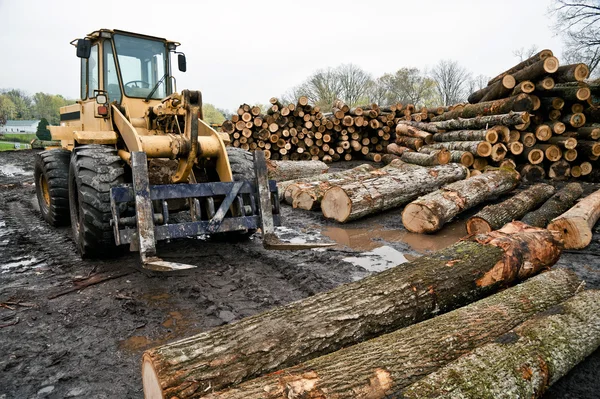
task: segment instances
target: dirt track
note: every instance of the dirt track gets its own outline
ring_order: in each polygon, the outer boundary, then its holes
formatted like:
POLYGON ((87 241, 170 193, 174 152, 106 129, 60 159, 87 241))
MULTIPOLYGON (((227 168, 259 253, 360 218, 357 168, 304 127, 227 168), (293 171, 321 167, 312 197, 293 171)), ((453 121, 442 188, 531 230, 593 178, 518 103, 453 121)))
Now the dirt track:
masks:
MULTIPOLYGON (((163 274, 139 269, 137 255, 131 254, 107 261, 81 261, 70 238, 70 228, 55 229, 45 224, 37 210, 32 173, 34 151, 0 152, 0 305, 0 363, 0 398, 63 397, 99 398, 141 398, 140 358, 144 349, 199 332, 287 303, 365 276, 425 252, 449 245, 464 233, 461 221, 451 224, 435 236, 417 236, 404 230, 397 210, 341 227, 325 221, 319 213, 302 212, 283 207, 285 229, 280 229, 280 235, 311 240, 319 239, 319 233, 340 243, 331 249, 288 252, 264 251, 258 237, 244 244, 230 244, 201 239, 187 239, 159 245, 159 254, 165 259, 199 266, 189 271, 163 274), (94 276, 112 276, 125 273, 123 276, 51 299, 47 299, 72 287, 74 280, 94 276)), ((597 398, 600 391, 600 351, 597 351, 546 393, 545 398, 597 398)), ((600 288, 600 234, 596 233, 592 245, 579 253, 565 253, 558 266, 572 268, 593 288, 600 288)))

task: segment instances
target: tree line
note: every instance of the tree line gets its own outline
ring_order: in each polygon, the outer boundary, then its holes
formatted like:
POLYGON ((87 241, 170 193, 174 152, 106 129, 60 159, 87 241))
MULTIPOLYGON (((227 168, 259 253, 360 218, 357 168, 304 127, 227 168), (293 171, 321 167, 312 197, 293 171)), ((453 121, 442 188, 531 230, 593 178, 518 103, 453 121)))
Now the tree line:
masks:
POLYGON ((15 89, 10 90, 0 89, 0 123, 10 120, 21 120, 44 119, 53 125, 59 125, 60 117, 59 111, 60 107, 75 103, 75 101, 67 99, 60 95, 56 95, 40 92, 30 95, 21 90, 15 89))

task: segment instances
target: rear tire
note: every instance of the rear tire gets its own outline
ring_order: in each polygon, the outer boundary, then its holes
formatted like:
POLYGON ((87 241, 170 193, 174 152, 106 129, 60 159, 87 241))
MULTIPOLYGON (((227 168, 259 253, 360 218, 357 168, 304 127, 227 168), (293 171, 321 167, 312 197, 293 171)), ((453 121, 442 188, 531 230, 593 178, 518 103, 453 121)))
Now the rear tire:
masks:
POLYGON ((69 165, 71 153, 67 150, 61 149, 54 149, 38 153, 35 158, 34 173, 34 177, 36 189, 36 194, 41 214, 48 224, 54 226, 69 226, 70 220, 68 185, 69 165))
POLYGON ((107 257, 118 253, 114 238, 113 227, 109 224, 112 217, 110 202, 110 188, 126 183, 124 164, 114 148, 101 145, 84 145, 74 149, 71 159, 69 171, 69 188, 70 210, 73 232, 73 238, 80 254, 83 258, 96 257, 107 257))

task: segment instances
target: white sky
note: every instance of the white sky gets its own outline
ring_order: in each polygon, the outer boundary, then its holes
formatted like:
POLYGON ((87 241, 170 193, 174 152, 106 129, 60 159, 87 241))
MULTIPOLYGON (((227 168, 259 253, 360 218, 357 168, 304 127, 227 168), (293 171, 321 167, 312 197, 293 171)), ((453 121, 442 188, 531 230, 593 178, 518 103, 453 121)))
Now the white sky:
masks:
POLYGON ((176 72, 179 92, 185 88, 202 90, 204 101, 231 110, 243 103, 267 103, 270 97, 280 95, 301 82, 316 70, 346 63, 356 64, 376 77, 403 67, 431 68, 439 59, 454 59, 473 73, 494 76, 517 62, 512 50, 536 44, 540 49, 549 48, 560 56, 562 44, 551 29, 552 20, 548 10, 552 0, 506 0, 494 2, 484 0, 366 1, 274 1, 198 1, 68 0, 64 1, 0 0, 0 88, 19 88, 31 94, 41 91, 77 99, 79 91, 79 62, 69 41, 101 28, 133 31, 181 42, 179 49, 187 54, 187 73, 176 72))

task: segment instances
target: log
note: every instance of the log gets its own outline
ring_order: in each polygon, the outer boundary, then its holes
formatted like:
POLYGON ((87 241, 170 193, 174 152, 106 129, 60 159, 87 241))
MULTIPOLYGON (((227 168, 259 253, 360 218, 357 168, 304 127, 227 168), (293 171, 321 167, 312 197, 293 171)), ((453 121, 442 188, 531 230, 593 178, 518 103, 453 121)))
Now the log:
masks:
POLYGON ((576 149, 568 149, 563 153, 563 157, 566 161, 571 162, 572 162, 576 159, 578 154, 576 149))
POLYGON ((525 322, 496 340, 478 348, 454 362, 408 387, 398 396, 406 399, 419 398, 447 398, 450 391, 453 398, 473 398, 484 399, 509 398, 540 398, 549 387, 565 375, 582 360, 593 353, 600 345, 600 291, 591 290, 582 292, 558 305, 525 322))
POLYGON ((527 81, 520 82, 518 85, 517 84, 512 92, 512 96, 517 95, 523 93, 528 94, 532 93, 535 89, 536 87, 531 81, 525 80, 527 81))
POLYGON ((592 172, 593 168, 592 164, 591 163, 586 161, 581 163, 580 167, 582 171, 582 176, 584 176, 588 175, 592 172))
POLYGON ((570 177, 570 167, 571 167, 570 163, 565 160, 559 160, 561 161, 554 162, 549 166, 548 171, 548 178, 555 180, 562 180, 566 179, 570 177))
POLYGON ((386 165, 387 165, 394 161, 395 160, 400 160, 400 156, 399 156, 392 154, 384 154, 382 157, 381 161, 386 165))
POLYGON ((573 137, 560 137, 554 136, 549 139, 547 143, 557 145, 559 146, 566 149, 573 149, 577 147, 578 141, 573 137))
POLYGON ((577 113, 573 114, 567 114, 563 116, 562 121, 563 122, 575 128, 577 128, 581 127, 585 125, 586 119, 585 115, 582 113, 577 113))
POLYGON ((555 87, 555 82, 553 78, 551 77, 545 77, 545 78, 539 81, 535 84, 535 90, 541 91, 548 90, 549 90, 555 87))
POLYGON ((466 151, 462 151, 452 150, 454 151, 450 151, 450 162, 459 163, 468 168, 472 166, 474 162, 474 157, 472 153, 466 151))
POLYGON ((511 142, 507 144, 508 148, 511 154, 516 155, 521 155, 524 149, 524 145, 522 143, 518 142, 511 142))
POLYGON ((414 164, 422 166, 428 166, 443 165, 449 163, 450 159, 450 151, 443 149, 442 150, 432 151, 431 153, 409 152, 404 153, 401 157, 401 160, 407 163, 414 164))
POLYGON ((577 143, 577 150, 583 154, 587 156, 600 156, 600 143, 599 143, 595 141, 579 140, 577 143))
POLYGON ((508 199, 497 204, 489 205, 485 206, 482 210, 467 220, 466 226, 468 234, 478 234, 490 232, 500 228, 511 221, 520 219, 530 211, 549 199, 554 193, 554 187, 547 184, 540 183, 532 186, 520 192, 508 199))
POLYGON ((492 144, 496 143, 498 140, 498 134, 495 130, 489 129, 491 130, 464 130, 452 131, 441 133, 437 133, 432 136, 433 140, 431 141, 442 142, 465 141, 486 141, 492 144))
POLYGON ((278 181, 292 180, 326 173, 329 168, 326 164, 320 161, 276 161, 268 160, 267 162, 268 178, 278 181))
POLYGON ((546 175, 545 169, 538 165, 524 164, 517 168, 522 177, 523 182, 530 183, 540 181, 544 179, 546 175))
POLYGON ((404 153, 406 152, 410 152, 415 151, 412 149, 407 147, 403 147, 398 145, 394 143, 390 143, 386 148, 387 152, 390 154, 392 154, 400 156, 404 153))
POLYGON ((247 382, 228 390, 209 395, 206 399, 233 399, 252 398, 273 399, 306 398, 334 399, 343 398, 394 398, 404 388, 462 356, 508 332, 530 318, 575 295, 580 281, 573 272, 563 269, 544 273, 516 286, 462 308, 423 322, 310 361, 247 382), (443 342, 451 342, 451 345, 439 345, 443 342), (381 395, 385 386, 385 396, 381 395))
POLYGON ((561 66, 557 70, 552 76, 556 83, 581 82, 588 78, 589 74, 589 69, 586 64, 580 63, 578 64, 574 64, 561 66))
POLYGON ((557 71, 559 67, 559 62, 556 57, 550 56, 531 65, 514 73, 513 76, 517 83, 528 80, 532 81, 537 80, 548 74, 551 74, 557 71))
POLYGON ((468 169, 459 164, 447 164, 429 168, 419 169, 396 176, 385 176, 356 182, 333 188, 327 191, 322 199, 321 206, 324 217, 335 220, 342 223, 357 219, 373 213, 377 213, 400 206, 424 194, 435 190, 441 186, 467 177, 468 169))
POLYGON ((552 138, 552 130, 549 125, 544 124, 540 124, 542 125, 537 126, 535 130, 535 135, 537 140, 543 141, 547 141, 551 136, 552 138))
POLYGON ((562 152, 558 146, 551 144, 537 144, 531 148, 538 149, 544 152, 544 158, 552 162, 555 162, 561 159, 562 155, 562 152))
POLYGON ((565 124, 559 121, 552 121, 547 123, 547 127, 548 126, 551 128, 552 132, 559 135, 565 132, 566 128, 565 124))
POLYGON ((532 147, 536 144, 537 140, 534 134, 530 132, 525 132, 527 133, 523 133, 521 137, 521 141, 525 147, 532 147))
POLYGON ((472 104, 474 104, 482 101, 486 101, 493 100, 504 97, 510 93, 515 86, 516 82, 512 75, 508 74, 493 84, 483 88, 474 92, 469 96, 467 101, 472 104))
MULTIPOLYGON (((418 122, 402 120, 400 120, 399 122, 398 120, 398 125, 403 125, 412 126, 429 133, 436 133, 438 132, 438 128, 434 125, 430 123, 418 122)), ((398 128, 397 126, 396 129, 398 128)))
POLYGON ((451 119, 464 118, 473 118, 479 116, 483 116, 505 114, 514 111, 531 111, 533 108, 533 103, 529 95, 525 94, 521 94, 516 96, 497 100, 465 105, 461 110, 453 110, 432 118, 432 122, 439 121, 443 121, 451 119))
POLYGON ((523 154, 523 155, 527 160, 530 164, 536 165, 542 163, 544 159, 544 153, 542 150, 538 149, 534 147, 529 147, 524 149, 523 154))
POLYGON ((425 144, 423 140, 424 139, 411 137, 401 136, 397 136, 396 139, 396 144, 413 149, 413 150, 417 150, 422 147, 425 144))
POLYGON ((512 190, 519 184, 519 174, 511 169, 503 169, 486 173, 461 181, 446 185, 441 189, 424 196, 406 206, 402 214, 402 222, 407 230, 417 233, 430 233, 440 230, 445 223, 460 213, 491 198, 512 190))
POLYGON ((560 233, 566 249, 581 249, 586 247, 591 241, 593 233, 592 229, 600 216, 600 189, 584 198, 576 205, 555 219, 548 225, 548 229, 560 233))
POLYGON ((560 190, 558 191, 538 209, 528 213, 520 220, 527 224, 536 227, 545 228, 551 220, 562 214, 574 205, 577 200, 583 193, 583 187, 578 183, 570 183, 560 190))
POLYGON ((508 74, 512 74, 540 61, 546 58, 554 56, 551 50, 545 49, 518 64, 495 77, 488 82, 488 85, 490 85, 497 81, 498 81, 508 74))
POLYGON ((590 88, 585 84, 582 83, 578 84, 556 84, 554 88, 544 91, 535 92, 539 97, 558 97, 566 101, 573 102, 584 101, 588 100, 591 96, 591 92, 590 88))
POLYGON ((433 133, 438 133, 439 130, 461 130, 486 129, 490 126, 496 125, 513 126, 523 124, 529 122, 529 114, 526 112, 511 112, 506 114, 482 116, 466 119, 452 119, 424 124, 426 126, 421 126, 421 129, 433 133))
POLYGON ((432 134, 425 131, 419 129, 415 127, 403 124, 398 124, 396 127, 396 133, 399 135, 410 137, 418 138, 422 139, 424 143, 429 144, 434 141, 432 134))
POLYGON ((447 142, 435 143, 430 145, 424 146, 427 149, 442 149, 464 151, 472 152, 471 153, 482 157, 486 157, 490 155, 492 151, 492 146, 490 143, 483 141, 457 141, 455 142, 447 142))
POLYGON ((498 162, 502 161, 505 157, 507 153, 507 149, 505 145, 501 143, 497 143, 492 146, 492 150, 490 156, 490 157, 494 162, 498 162))
MULTIPOLYGON (((542 229, 525 229, 484 236, 474 241, 459 242, 445 249, 352 283, 342 285, 332 290, 184 339, 148 350, 143 355, 142 373, 146 397, 172 398, 201 396, 211 390, 215 391, 274 370, 292 366, 311 359, 450 311, 493 293, 520 280, 525 279, 554 264, 560 256, 560 249, 552 235, 542 229)), ((532 312, 541 299, 534 299, 532 303, 523 300, 523 306, 532 306, 532 312)))
POLYGON ((374 171, 375 169, 372 165, 364 164, 354 168, 338 172, 326 173, 314 176, 309 179, 297 179, 289 181, 281 182, 277 184, 280 195, 280 199, 291 205, 293 201, 293 198, 299 189, 298 184, 309 182, 316 182, 334 180, 360 174, 366 172, 374 171))

